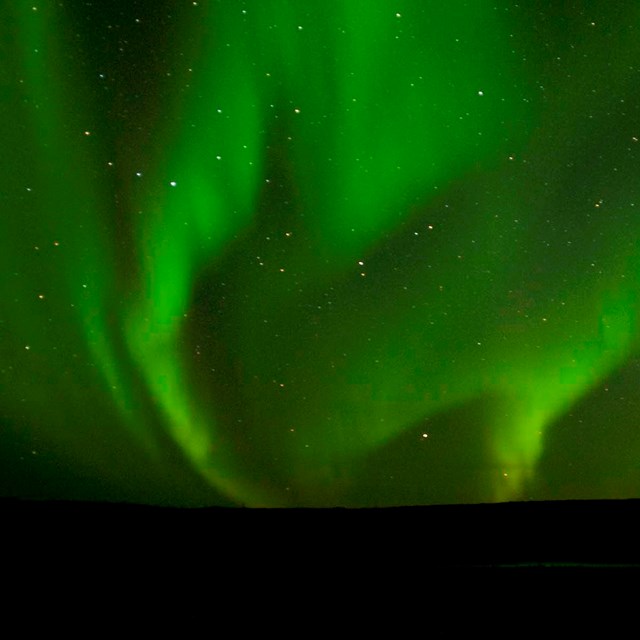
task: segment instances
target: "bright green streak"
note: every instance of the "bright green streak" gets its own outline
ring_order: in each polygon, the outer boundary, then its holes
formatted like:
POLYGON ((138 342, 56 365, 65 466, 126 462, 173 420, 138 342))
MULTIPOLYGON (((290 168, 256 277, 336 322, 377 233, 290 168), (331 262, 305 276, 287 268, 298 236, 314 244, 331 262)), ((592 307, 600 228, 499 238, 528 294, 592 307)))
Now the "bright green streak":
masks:
POLYGON ((186 99, 187 104, 173 106, 168 100, 167 108, 188 123, 188 128, 178 130, 177 139, 173 124, 152 179, 159 185, 152 201, 147 193, 141 193, 137 206, 145 212, 139 231, 143 281, 140 294, 127 318, 127 337, 133 356, 148 384, 150 392, 164 412, 169 432, 198 470, 217 487, 235 499, 249 503, 268 503, 257 487, 249 491, 231 470, 227 452, 219 446, 215 419, 204 411, 198 398, 194 398, 186 373, 180 347, 184 321, 188 314, 193 285, 202 268, 215 259, 233 236, 244 228, 252 218, 261 171, 262 122, 254 73, 241 62, 248 55, 234 20, 221 24, 213 20, 208 26, 215 34, 232 40, 234 47, 217 47, 206 41, 198 53, 203 61, 194 72, 193 87, 186 99))

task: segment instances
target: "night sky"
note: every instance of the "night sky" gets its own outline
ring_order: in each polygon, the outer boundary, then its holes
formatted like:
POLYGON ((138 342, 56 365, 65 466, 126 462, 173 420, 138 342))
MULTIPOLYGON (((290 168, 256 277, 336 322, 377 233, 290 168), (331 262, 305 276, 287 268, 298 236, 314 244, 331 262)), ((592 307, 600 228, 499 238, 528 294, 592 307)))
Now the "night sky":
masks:
POLYGON ((393 506, 565 499, 640 498, 640 299, 640 4, 635 0, 198 0, 19 0, 0 4, 0 496, 178 505, 315 506, 393 506))

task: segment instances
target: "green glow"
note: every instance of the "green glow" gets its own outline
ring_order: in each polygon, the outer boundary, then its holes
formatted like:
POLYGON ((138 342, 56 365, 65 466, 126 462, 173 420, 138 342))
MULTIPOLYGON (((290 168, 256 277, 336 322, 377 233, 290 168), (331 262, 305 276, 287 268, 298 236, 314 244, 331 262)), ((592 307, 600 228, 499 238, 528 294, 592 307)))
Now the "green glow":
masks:
MULTIPOLYGON (((14 167, 16 180, 11 182, 13 188, 22 191, 18 216, 24 216, 25 228, 18 227, 18 242, 5 244, 6 268, 21 276, 21 270, 32 270, 34 283, 27 303, 33 308, 19 318, 14 335, 22 335, 24 344, 40 339, 47 314, 61 316, 83 334, 84 346, 98 361, 114 400, 123 406, 127 403, 128 392, 120 377, 119 366, 111 348, 108 323, 107 297, 113 284, 109 270, 103 267, 111 262, 108 245, 108 233, 101 222, 107 215, 107 191, 93 179, 96 168, 87 140, 95 133, 88 96, 84 93, 78 69, 65 56, 56 34, 68 36, 60 15, 45 4, 36 11, 26 5, 15 11, 14 19, 19 41, 15 42, 16 54, 13 81, 24 87, 23 107, 15 110, 19 121, 9 120, 4 139, 13 141, 8 148, 22 150, 37 145, 38 153, 35 164, 28 153, 18 155, 19 167, 15 168, 16 157, 9 155, 5 158, 6 167, 14 167), (50 278, 50 283, 36 289, 44 274, 50 278), (30 263, 34 256, 46 264, 30 263)), ((4 236, 15 233, 10 216, 2 221, 10 226, 4 236)), ((26 292, 21 289, 18 294, 23 300, 26 292)), ((55 341, 55 332, 49 339, 55 341)))
POLYGON ((454 411, 474 404, 473 425, 484 461, 481 497, 492 500, 520 499, 534 492, 552 429, 638 354, 640 194, 637 187, 639 120, 632 115, 638 92, 628 78, 640 57, 632 26, 638 24, 638 8, 627 2, 616 16, 597 6, 619 30, 614 43, 601 21, 582 16, 565 31, 556 25, 549 52, 523 30, 534 18, 514 3, 338 0, 252 1, 176 5, 171 45, 164 54, 148 53, 127 79, 125 59, 108 68, 109 55, 82 50, 81 5, 66 10, 49 3, 0 10, 3 64, 0 91, 11 115, 0 122, 0 138, 11 152, 1 159, 3 301, 1 363, 5 386, 0 401, 8 423, 20 423, 68 460, 87 460, 106 477, 128 476, 118 452, 126 448, 145 467, 150 488, 176 482, 175 500, 271 505, 360 504, 368 488, 367 465, 415 431, 417 442, 435 422, 465 432, 454 411))

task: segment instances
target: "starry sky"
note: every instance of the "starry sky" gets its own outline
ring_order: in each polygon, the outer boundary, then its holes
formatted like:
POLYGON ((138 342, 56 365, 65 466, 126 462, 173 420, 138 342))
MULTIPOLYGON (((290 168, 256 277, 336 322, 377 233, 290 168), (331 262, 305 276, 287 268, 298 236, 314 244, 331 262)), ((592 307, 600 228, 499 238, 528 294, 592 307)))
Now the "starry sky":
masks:
POLYGON ((0 496, 115 501, 184 506, 381 506, 640 497, 640 356, 640 5, 634 0, 433 1, 429 0, 25 0, 0 6, 0 496))

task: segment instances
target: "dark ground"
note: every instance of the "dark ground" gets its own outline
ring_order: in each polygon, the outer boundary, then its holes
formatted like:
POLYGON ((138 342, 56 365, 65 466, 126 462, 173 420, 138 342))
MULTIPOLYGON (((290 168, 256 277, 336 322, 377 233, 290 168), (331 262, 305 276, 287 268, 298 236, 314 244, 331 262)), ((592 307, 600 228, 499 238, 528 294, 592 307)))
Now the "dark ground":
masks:
POLYGON ((0 502, 5 532, 17 547, 27 546, 30 559, 49 560, 61 550, 88 550, 87 560, 105 558, 116 552, 137 560, 157 558, 158 563, 184 558, 186 563, 197 562, 206 567, 229 561, 283 570, 290 568, 327 571, 329 567, 385 569, 405 567, 414 572, 433 567, 545 569, 550 568, 597 568, 640 567, 637 539, 640 501, 564 501, 381 509, 271 510, 240 508, 185 509, 102 503, 20 501, 11 499, 0 502))

